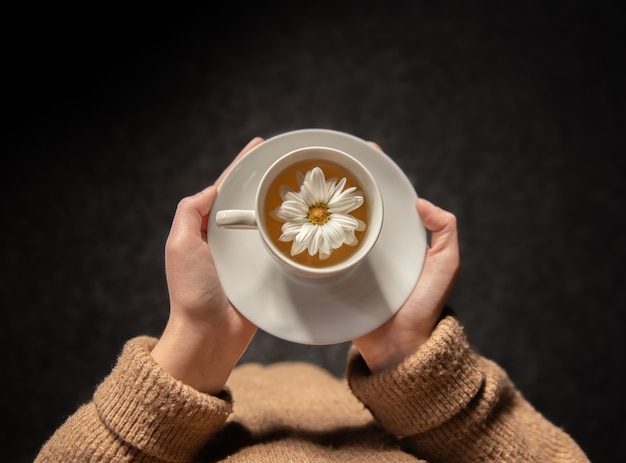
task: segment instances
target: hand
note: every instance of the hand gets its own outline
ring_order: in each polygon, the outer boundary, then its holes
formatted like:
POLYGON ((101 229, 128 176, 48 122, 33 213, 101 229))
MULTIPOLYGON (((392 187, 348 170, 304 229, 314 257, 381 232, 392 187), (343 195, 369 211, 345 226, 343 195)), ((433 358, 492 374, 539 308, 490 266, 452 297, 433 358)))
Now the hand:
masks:
POLYGON ((425 226, 431 233, 431 246, 427 251, 422 273, 414 289, 406 302, 394 316, 379 328, 353 341, 373 374, 398 364, 407 357, 416 352, 421 345, 428 340, 438 321, 452 289, 459 269, 459 253, 456 220, 454 215, 441 209, 424 199, 417 199, 416 208, 425 226))
POLYGON ((217 188, 228 171, 252 148, 262 142, 262 138, 254 138, 238 155, 213 186, 180 201, 175 214, 165 250, 166 275, 170 302, 170 315, 166 328, 151 354, 155 361, 171 375, 202 392, 215 394, 221 392, 234 366, 249 344, 256 331, 256 327, 241 315, 228 300, 220 284, 207 240, 208 216, 217 193, 217 188))

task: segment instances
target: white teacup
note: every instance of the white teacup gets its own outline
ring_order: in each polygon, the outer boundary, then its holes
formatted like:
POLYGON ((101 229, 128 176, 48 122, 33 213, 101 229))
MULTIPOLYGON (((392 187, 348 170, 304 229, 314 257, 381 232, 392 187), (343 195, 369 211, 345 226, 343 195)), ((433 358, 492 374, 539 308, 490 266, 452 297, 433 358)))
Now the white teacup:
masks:
POLYGON ((375 244, 382 228, 383 218, 383 200, 375 179, 363 164, 345 152, 330 147, 312 146, 298 149, 283 155, 271 165, 261 178, 256 194, 255 210, 221 210, 216 213, 216 225, 222 228, 257 229, 265 246, 273 258, 289 272, 296 275, 315 278, 333 277, 353 268, 363 261, 375 244))

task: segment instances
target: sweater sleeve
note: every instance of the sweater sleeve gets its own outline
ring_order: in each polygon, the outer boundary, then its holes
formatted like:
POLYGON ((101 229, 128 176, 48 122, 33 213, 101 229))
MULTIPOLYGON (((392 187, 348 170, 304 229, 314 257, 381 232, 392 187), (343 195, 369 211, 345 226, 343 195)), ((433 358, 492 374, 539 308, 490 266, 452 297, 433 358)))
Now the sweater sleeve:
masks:
POLYGON ((399 438, 409 451, 431 462, 454 461, 476 462, 483 461, 588 462, 585 454, 566 433, 549 422, 528 403, 516 389, 502 369, 495 364, 475 354, 470 348, 458 320, 451 315, 442 319, 429 340, 417 352, 397 366, 377 374, 371 374, 364 361, 353 347, 350 353, 347 376, 352 391, 372 413, 386 430, 399 438))
POLYGON ((126 461, 175 462, 190 461, 224 424, 232 409, 232 400, 226 392, 220 397, 203 394, 170 376, 155 363, 150 354, 157 340, 147 337, 139 337, 128 341, 112 372, 97 388, 92 402, 82 406, 59 428, 42 448, 35 462, 79 461, 108 462, 126 461))

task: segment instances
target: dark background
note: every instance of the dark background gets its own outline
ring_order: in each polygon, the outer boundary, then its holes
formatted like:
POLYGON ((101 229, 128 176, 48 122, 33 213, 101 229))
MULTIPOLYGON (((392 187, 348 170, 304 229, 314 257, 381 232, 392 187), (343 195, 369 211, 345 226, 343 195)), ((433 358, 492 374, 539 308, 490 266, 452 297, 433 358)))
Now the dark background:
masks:
MULTIPOLYGON (((178 200, 210 184, 253 136, 269 137, 288 130, 317 127, 341 130, 379 143, 410 177, 419 194, 458 215, 463 268, 452 301, 476 350, 502 364, 527 398, 552 421, 572 435, 594 462, 623 460, 625 296, 622 267, 626 254, 622 215, 624 211, 623 110, 623 19, 609 3, 593 2, 371 2, 282 3, 271 6, 223 5, 221 11, 205 8, 150 11, 63 9, 5 10, 2 47, 4 124, 1 210, 2 412, 6 424, 0 455, 2 461, 30 462, 43 442, 81 402, 88 401, 96 385, 110 370, 125 340, 138 334, 160 335, 168 314, 162 250, 178 200)), ((242 361, 310 360, 341 376, 348 345, 301 347, 260 332, 242 361)))

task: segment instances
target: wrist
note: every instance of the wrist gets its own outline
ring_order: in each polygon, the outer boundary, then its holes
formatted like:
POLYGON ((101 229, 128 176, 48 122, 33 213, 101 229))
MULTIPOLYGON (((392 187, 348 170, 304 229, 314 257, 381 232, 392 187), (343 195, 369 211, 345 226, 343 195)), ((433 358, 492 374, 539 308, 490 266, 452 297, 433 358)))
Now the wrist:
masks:
POLYGON ((392 319, 387 323, 374 331, 354 340, 353 343, 358 350, 372 373, 377 373, 395 366, 414 353, 429 339, 432 330, 413 330, 399 329, 398 323, 392 319))
POLYGON ((412 354, 416 352, 427 339, 414 339, 409 343, 398 343, 391 340, 375 340, 369 339, 365 341, 355 339, 354 344, 363 358, 371 373, 375 374, 393 367, 399 364, 412 354))
POLYGON ((371 372, 376 373, 395 366, 419 350, 421 346, 427 342, 441 319, 447 312, 442 312, 443 308, 426 314, 420 313, 410 316, 401 312, 373 331, 353 341, 371 372))
POLYGON ((155 346, 151 353, 152 358, 168 373, 173 377, 201 392, 212 394, 218 394, 224 389, 226 382, 240 355, 223 343, 222 338, 218 330, 187 323, 183 321, 170 319, 161 337, 155 346))

